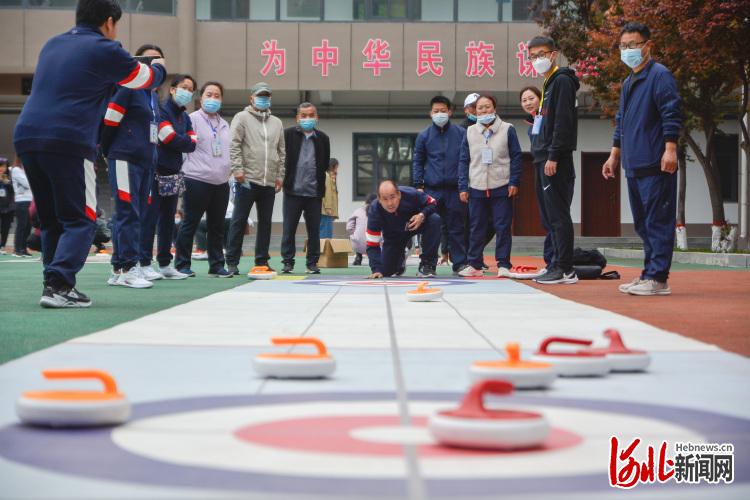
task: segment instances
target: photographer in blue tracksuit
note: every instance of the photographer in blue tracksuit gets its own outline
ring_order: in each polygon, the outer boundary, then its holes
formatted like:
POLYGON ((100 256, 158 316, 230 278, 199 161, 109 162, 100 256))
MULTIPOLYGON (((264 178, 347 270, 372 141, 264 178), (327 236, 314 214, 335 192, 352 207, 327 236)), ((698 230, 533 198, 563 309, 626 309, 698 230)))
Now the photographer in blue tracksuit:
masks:
POLYGON ((41 306, 51 308, 88 307, 92 303, 88 297, 75 289, 77 272, 84 266, 96 228, 96 206, 94 161, 99 128, 109 98, 117 84, 131 89, 154 88, 163 80, 166 71, 161 60, 154 60, 151 66, 138 62, 116 42, 117 24, 123 12, 116 0, 79 0, 76 10, 76 26, 69 31, 49 39, 40 52, 31 93, 18 119, 14 133, 14 146, 23 163, 35 199, 40 221, 44 270, 44 288, 40 302, 41 306))
POLYGON ((451 102, 448 98, 439 95, 432 98, 430 114, 433 124, 421 131, 416 140, 413 156, 412 173, 414 186, 434 198, 438 204, 437 211, 448 231, 450 260, 455 274, 467 264, 466 238, 467 204, 460 202, 458 188, 458 169, 461 146, 466 136, 466 129, 451 123, 452 107, 451 102))

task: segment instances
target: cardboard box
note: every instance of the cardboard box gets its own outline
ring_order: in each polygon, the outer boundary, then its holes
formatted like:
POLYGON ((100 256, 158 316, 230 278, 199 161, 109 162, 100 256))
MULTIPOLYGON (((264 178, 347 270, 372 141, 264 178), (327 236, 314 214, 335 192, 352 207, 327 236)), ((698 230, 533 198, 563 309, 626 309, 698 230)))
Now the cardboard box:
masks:
MULTIPOLYGON (((349 239, 321 239, 320 242, 321 253, 318 265, 321 268, 348 268, 348 256, 353 250, 349 239)), ((304 247, 306 253, 308 242, 306 239, 304 247)))

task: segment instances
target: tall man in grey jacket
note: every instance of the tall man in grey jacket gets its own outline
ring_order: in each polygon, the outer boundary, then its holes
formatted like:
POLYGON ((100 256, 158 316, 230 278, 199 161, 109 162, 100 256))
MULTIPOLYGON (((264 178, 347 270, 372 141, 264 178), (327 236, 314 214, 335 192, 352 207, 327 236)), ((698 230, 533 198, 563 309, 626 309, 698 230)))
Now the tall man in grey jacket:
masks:
POLYGON ((255 250, 255 266, 268 266, 273 207, 276 193, 281 190, 285 174, 285 149, 284 132, 281 120, 271 114, 271 87, 262 81, 251 88, 250 105, 234 116, 231 125, 231 135, 230 154, 233 175, 235 180, 234 209, 230 224, 226 255, 227 268, 230 273, 239 274, 238 266, 241 255, 245 224, 254 203, 257 207, 258 220, 255 250))

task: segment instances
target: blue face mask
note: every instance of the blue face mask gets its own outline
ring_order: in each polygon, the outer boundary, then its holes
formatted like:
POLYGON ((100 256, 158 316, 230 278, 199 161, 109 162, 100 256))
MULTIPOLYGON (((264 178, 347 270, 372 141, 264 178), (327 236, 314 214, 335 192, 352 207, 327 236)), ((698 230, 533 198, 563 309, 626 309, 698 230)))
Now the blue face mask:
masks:
POLYGON ((631 49, 621 49, 621 60, 629 67, 633 69, 639 66, 643 61, 643 57, 642 52, 640 48, 635 48, 631 49))
POLYGON ((192 101, 193 93, 182 88, 177 88, 174 96, 174 100, 179 106, 184 107, 188 105, 192 101))
POLYGON ((300 127, 305 131, 308 132, 312 131, 316 126, 317 124, 317 119, 315 118, 306 118, 304 119, 300 119, 299 122, 300 127))
POLYGON ((254 107, 259 110, 267 110, 271 105, 271 97, 267 96, 254 96, 254 107))
POLYGON ((215 113, 219 111, 221 107, 222 102, 220 100, 212 98, 205 98, 202 103, 202 108, 208 113, 215 113))
POLYGON ((496 115, 495 113, 491 113, 491 114, 482 115, 477 117, 477 121, 481 124, 485 125, 490 124, 496 119, 496 115))
POLYGON ((443 127, 444 126, 448 123, 449 119, 449 115, 446 113, 434 113, 432 116, 432 120, 435 125, 439 127, 443 127))
POLYGON ((467 116, 468 120, 472 122, 476 122, 477 120, 477 116, 473 114, 468 114, 467 116))

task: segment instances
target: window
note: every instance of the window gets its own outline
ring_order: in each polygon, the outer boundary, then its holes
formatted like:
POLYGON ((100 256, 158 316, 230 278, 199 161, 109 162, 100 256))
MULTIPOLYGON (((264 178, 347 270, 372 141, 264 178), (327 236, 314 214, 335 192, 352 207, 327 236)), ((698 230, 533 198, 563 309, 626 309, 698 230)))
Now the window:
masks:
POLYGON ((454 19, 454 0, 421 0, 421 21, 443 21, 452 22, 454 19))
POLYGON ((500 3, 496 0, 460 0, 458 3, 458 21, 498 21, 500 18, 500 3))
MULTIPOLYGON (((121 0, 120 5, 124 12, 139 13, 153 13, 174 15, 175 11, 175 0, 121 0)), ((20 6, 24 8, 36 9, 37 8, 42 9, 46 8, 53 9, 75 9, 78 0, 0 0, 0 7, 5 7, 20 6)))
POLYGON ((421 0, 354 0, 354 18, 357 20, 386 20, 405 21, 419 19, 419 8, 421 4, 421 0))
MULTIPOLYGON (((210 19, 217 20, 240 19, 245 20, 249 18, 249 8, 250 4, 248 0, 197 0, 196 5, 196 18, 200 20, 205 20, 210 19)), ((133 2, 138 0, 129 0, 133 2)))
POLYGON ((728 202, 738 202, 738 183, 739 145, 739 138, 738 134, 731 134, 717 133, 714 137, 714 148, 720 174, 721 190, 723 201, 728 202))
POLYGON ((355 177, 354 195, 355 199, 364 199, 367 195, 376 191, 378 185, 382 180, 391 179, 401 185, 412 185, 411 169, 413 149, 417 134, 375 134, 363 133, 353 135, 355 177))
POLYGON ((23 2, 23 0, 0 0, 0 7, 17 7, 22 6, 23 2))
POLYGON ((537 0, 512 0, 512 21, 518 21, 533 20, 535 13, 534 9, 536 8, 535 4, 537 3, 537 0))
POLYGON ((312 21, 321 19, 321 6, 322 0, 281 0, 281 5, 280 20, 287 20, 312 21))
POLYGON ((325 0, 324 5, 325 20, 338 21, 352 21, 354 18, 355 1, 351 0, 325 0))

